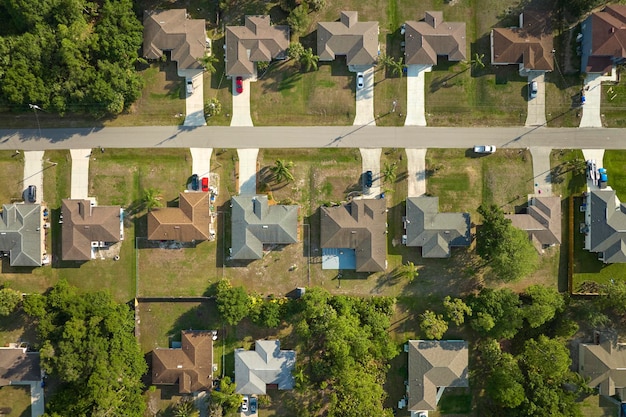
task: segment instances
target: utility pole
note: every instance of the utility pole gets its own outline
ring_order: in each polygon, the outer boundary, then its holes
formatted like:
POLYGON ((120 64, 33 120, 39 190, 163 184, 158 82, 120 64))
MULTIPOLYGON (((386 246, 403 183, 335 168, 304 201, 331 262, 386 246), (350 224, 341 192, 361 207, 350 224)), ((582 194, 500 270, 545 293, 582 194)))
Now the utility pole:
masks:
POLYGON ((34 104, 29 104, 29 108, 30 108, 34 111, 38 128, 38 135, 39 133, 38 139, 41 139, 41 131, 40 124, 38 118, 37 110, 42 110, 38 105, 34 104))

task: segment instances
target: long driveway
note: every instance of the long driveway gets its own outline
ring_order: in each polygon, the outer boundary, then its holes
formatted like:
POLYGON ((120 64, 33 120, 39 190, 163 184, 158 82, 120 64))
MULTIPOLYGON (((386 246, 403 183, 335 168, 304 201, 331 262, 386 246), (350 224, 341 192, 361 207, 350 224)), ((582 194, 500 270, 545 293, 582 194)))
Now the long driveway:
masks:
POLYGON ((369 67, 363 71, 364 77, 364 87, 360 89, 356 88, 356 113, 353 125, 357 126, 362 125, 376 124, 374 116, 374 67, 369 67))
POLYGON ((527 112, 527 117, 525 125, 528 127, 537 126, 542 126, 546 124, 545 105, 545 71, 528 71, 528 83, 535 81, 537 82, 537 97, 530 99, 528 99, 527 112))
POLYGON ((425 73, 432 71, 432 66, 428 65, 407 65, 407 110, 405 122, 405 126, 426 126, 425 111, 425 94, 424 90, 425 86, 425 73))
MULTIPOLYGON (((24 192, 28 187, 30 185, 34 185, 37 187, 36 198, 36 203, 41 203, 43 199, 43 161, 44 151, 28 151, 24 153, 24 177, 23 186, 24 192)), ((24 193, 25 201, 27 197, 25 192, 24 193)))
POLYGON ((567 149, 626 149, 626 130, 617 128, 542 128, 506 127, 457 128, 451 127, 405 127, 341 126, 301 127, 296 126, 278 127, 219 127, 207 126, 194 128, 175 126, 158 126, 154 127, 119 127, 68 129, 42 129, 40 139, 37 129, 0 129, 0 149, 8 150, 83 149, 92 147, 94 143, 110 148, 189 148, 193 147, 224 148, 317 148, 325 147, 368 148, 390 147, 405 148, 469 148, 478 143, 488 143, 503 148, 523 148, 538 146, 567 149))
POLYGON ((532 161, 534 181, 534 193, 536 194, 548 196, 552 195, 551 169, 550 164, 550 158, 551 148, 547 147, 531 147, 530 150, 532 157, 532 161))
POLYGON ((425 158, 427 149, 415 149, 407 148, 405 151, 407 156, 408 180, 408 188, 407 197, 418 197, 426 193, 426 163, 425 158))
POLYGON ((236 90, 236 78, 232 77, 232 102, 233 112, 231 120, 231 126, 240 126, 252 127, 253 123, 251 118, 250 107, 250 82, 248 78, 243 78, 243 90, 240 94, 236 90))
POLYGON ((368 148, 366 149, 360 149, 362 164, 362 172, 372 171, 373 180, 372 187, 366 189, 364 186, 363 198, 375 198, 381 194, 381 181, 382 183, 380 161, 382 150, 381 148, 368 148))
POLYGON ((206 125, 206 120, 204 116, 204 107, 203 103, 204 99, 203 92, 203 70, 199 69, 178 70, 179 77, 185 77, 185 83, 192 80, 193 86, 193 91, 190 95, 186 93, 186 115, 184 123, 184 126, 202 126, 206 125))
MULTIPOLYGON (((605 76, 601 76, 601 74, 595 74, 591 73, 586 75, 584 91, 585 97, 585 103, 582 107, 582 115, 579 127, 602 127, 601 108, 601 102, 602 90, 601 83, 604 81, 617 81, 617 75, 605 76)), ((617 70, 614 68, 611 74, 616 74, 617 70)))
POLYGON ((256 194, 257 159, 259 149, 237 149, 239 161, 238 184, 239 194, 251 195, 256 194))
POLYGON ((71 149, 70 153, 72 161, 71 170, 71 184, 70 197, 73 199, 88 199, 89 166, 91 155, 91 149, 71 149))

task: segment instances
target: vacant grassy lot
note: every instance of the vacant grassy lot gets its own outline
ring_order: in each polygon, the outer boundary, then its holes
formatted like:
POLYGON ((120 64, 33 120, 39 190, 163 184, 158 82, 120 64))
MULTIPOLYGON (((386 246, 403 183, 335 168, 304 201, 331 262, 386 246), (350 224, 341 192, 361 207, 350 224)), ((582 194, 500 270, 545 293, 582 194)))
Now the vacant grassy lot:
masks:
POLYGON ((31 416, 30 395, 30 386, 4 386, 0 388, 0 411, 2 412, 2 416, 11 417, 27 417, 31 416))
POLYGON ((22 201, 22 193, 25 187, 23 183, 24 177, 24 159, 23 154, 17 154, 13 151, 0 151, 0 169, 3 174, 3 185, 0 189, 0 204, 9 204, 16 201, 22 201))
POLYGON ((607 127, 626 127, 626 81, 624 81, 623 77, 620 77, 620 81, 617 85, 609 84, 608 83, 602 86, 602 91, 601 112, 603 116, 603 125, 607 127))

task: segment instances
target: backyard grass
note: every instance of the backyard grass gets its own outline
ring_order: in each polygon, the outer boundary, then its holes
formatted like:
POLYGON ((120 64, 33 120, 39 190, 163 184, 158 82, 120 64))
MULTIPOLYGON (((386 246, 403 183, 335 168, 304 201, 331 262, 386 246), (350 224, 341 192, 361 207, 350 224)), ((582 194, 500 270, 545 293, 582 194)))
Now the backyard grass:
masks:
POLYGON ((3 174, 2 181, 3 185, 0 189, 0 204, 10 204, 11 202, 22 201, 23 199, 22 193, 27 186, 24 183, 24 159, 23 154, 16 154, 15 151, 0 151, 0 170, 3 174))
POLYGON ((0 414, 4 417, 31 417, 30 392, 30 386, 4 386, 0 388, 0 414))

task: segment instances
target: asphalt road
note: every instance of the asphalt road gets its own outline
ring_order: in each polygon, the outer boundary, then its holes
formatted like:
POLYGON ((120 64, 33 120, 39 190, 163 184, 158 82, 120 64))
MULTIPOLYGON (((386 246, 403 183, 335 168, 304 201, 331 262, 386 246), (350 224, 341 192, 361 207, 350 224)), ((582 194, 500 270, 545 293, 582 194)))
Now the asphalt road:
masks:
POLYGON ((316 127, 200 127, 164 126, 160 127, 137 127, 65 129, 41 129, 41 138, 37 129, 12 130, 0 129, 0 149, 26 150, 107 148, 149 148, 153 147, 174 148, 208 147, 213 148, 301 148, 334 147, 376 148, 385 147, 414 148, 469 148, 477 144, 495 145, 502 148, 522 148, 537 146, 554 148, 593 149, 626 149, 626 129, 584 128, 544 128, 506 127, 482 128, 420 127, 412 126, 396 127, 354 126, 316 127))

